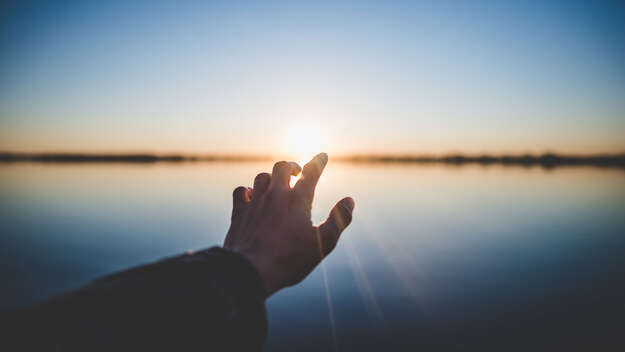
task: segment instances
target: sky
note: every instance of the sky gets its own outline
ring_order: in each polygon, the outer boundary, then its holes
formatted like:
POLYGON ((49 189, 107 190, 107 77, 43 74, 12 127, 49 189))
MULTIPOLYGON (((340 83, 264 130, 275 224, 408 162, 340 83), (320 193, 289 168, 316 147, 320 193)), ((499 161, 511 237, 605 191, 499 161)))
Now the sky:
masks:
POLYGON ((531 1, 510 2, 412 1, 209 2, 113 1, 86 2, 82 1, 22 2, 0 5, 0 151, 172 152, 232 154, 283 154, 321 150, 336 154, 365 153, 541 153, 547 151, 567 153, 625 152, 625 6, 623 2, 531 1))

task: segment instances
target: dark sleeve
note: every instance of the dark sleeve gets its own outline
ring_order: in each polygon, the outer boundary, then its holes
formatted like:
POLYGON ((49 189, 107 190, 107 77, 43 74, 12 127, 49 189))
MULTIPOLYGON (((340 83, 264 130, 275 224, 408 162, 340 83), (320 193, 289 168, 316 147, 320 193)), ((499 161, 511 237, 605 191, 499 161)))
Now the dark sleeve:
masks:
POLYGON ((266 337, 267 327, 265 311, 263 282, 254 267, 240 255, 221 248, 215 248, 166 259, 156 263, 135 268, 96 280, 78 290, 56 298, 39 306, 6 313, 2 317, 4 341, 0 345, 0 350, 51 350, 58 351, 79 350, 83 351, 104 350, 110 351, 129 350, 168 350, 177 351, 187 347, 191 351, 261 351, 266 337), (1 346, 9 342, 16 345, 8 349, 1 346))

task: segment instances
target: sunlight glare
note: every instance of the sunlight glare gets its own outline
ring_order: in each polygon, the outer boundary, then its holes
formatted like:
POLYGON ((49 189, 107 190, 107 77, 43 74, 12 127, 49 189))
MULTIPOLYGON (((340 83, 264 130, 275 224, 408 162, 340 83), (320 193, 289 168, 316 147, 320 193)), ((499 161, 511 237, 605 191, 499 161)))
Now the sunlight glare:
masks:
MULTIPOLYGON (((328 144, 327 134, 323 133, 319 125, 311 123, 305 123, 299 122, 293 124, 286 132, 286 145, 285 147, 287 155, 303 167, 313 157, 318 153, 326 151, 328 144)), ((291 186, 293 186, 301 176, 301 172, 299 175, 291 178, 291 186)))

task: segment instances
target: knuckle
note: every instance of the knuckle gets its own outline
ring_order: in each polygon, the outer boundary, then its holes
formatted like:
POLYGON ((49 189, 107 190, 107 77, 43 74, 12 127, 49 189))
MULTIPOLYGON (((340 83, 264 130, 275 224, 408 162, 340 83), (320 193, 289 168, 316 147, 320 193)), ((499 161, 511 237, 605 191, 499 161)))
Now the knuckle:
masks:
POLYGON ((267 201, 270 203, 276 202, 280 197, 282 192, 280 192, 280 190, 272 187, 267 191, 265 196, 267 201))
POLYGON ((319 239, 321 248, 323 253, 323 255, 321 259, 332 251, 336 246, 338 241, 339 233, 334 225, 332 228, 328 229, 322 235, 319 239))
MULTIPOLYGON (((333 220, 328 222, 327 227, 328 231, 326 232, 331 235, 333 236, 331 237, 337 236, 341 231, 340 221, 336 216, 333 220)), ((330 236, 325 236, 328 237, 330 236)))
POLYGON ((311 199, 314 194, 309 191, 309 190, 301 188, 297 188, 292 193, 291 191, 290 196, 293 203, 295 205, 299 208, 306 210, 310 212, 312 208, 312 201, 311 199))
POLYGON ((320 173, 321 168, 319 164, 316 162, 310 162, 304 166, 303 172, 309 175, 317 174, 320 173))

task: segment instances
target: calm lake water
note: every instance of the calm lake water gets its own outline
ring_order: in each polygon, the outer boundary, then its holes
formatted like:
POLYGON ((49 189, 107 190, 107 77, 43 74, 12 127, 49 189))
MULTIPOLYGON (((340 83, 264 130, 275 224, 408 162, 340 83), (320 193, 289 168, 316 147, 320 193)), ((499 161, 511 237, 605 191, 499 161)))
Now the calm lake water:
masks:
MULTIPOLYGON (((379 164, 374 166, 330 163, 319 185, 312 215, 316 223, 324 219, 334 202, 347 194, 357 200, 353 224, 347 229, 335 251, 325 261, 331 312, 320 266, 301 285, 283 290, 268 300, 269 337, 266 350, 303 351, 333 350, 335 342, 339 350, 412 350, 416 347, 450 348, 493 347, 544 349, 563 346, 598 349, 625 348, 625 171, 579 167, 543 168, 379 164)), ((186 251, 221 244, 229 224, 232 188, 250 184, 258 172, 271 170, 271 163, 159 164, 146 165, 99 164, 73 165, 16 164, 0 165, 0 310, 31 304, 105 274, 186 251)))

